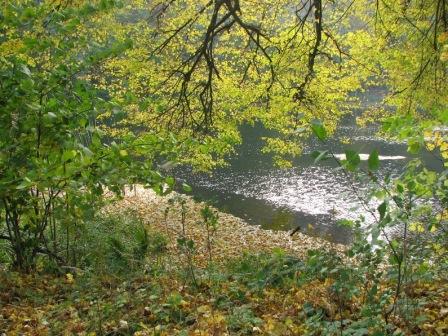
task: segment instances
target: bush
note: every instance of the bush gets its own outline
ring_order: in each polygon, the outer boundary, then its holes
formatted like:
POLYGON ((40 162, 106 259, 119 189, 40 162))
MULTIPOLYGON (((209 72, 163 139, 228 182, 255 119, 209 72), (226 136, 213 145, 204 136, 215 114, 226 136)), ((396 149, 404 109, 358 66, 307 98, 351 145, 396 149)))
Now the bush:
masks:
POLYGON ((167 243, 166 237, 159 233, 149 231, 144 225, 140 219, 128 213, 103 216, 97 216, 90 222, 85 223, 82 233, 77 244, 74 252, 79 256, 79 267, 91 269, 96 271, 109 272, 116 274, 123 274, 130 271, 143 270, 148 257, 150 256, 157 257, 165 251, 167 243))
POLYGON ((244 305, 242 306, 236 307, 232 309, 232 313, 227 317, 227 321, 229 329, 236 335, 253 335, 253 328, 263 323, 263 321, 255 315, 250 306, 251 305, 244 305))
POLYGON ((297 280, 297 276, 304 268, 304 262, 294 256, 286 255, 283 250, 276 249, 273 253, 251 254, 246 254, 241 258, 228 264, 229 275, 253 289, 261 289, 267 286, 275 286, 279 287, 284 286, 293 281, 297 280))

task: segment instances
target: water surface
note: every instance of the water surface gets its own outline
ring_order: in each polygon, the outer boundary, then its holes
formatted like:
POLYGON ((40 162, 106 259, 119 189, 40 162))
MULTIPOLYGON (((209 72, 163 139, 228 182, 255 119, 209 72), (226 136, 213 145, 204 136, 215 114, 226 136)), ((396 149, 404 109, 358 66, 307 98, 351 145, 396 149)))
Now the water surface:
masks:
MULTIPOLYGON (((358 128, 354 115, 343 119, 337 133, 325 145, 312 138, 306 143, 304 152, 294 163, 293 169, 279 169, 274 167, 270 156, 262 154, 260 150, 263 144, 261 137, 270 134, 260 125, 242 127, 243 143, 237 149, 237 155, 231 159, 228 167, 215 170, 212 174, 195 174, 185 167, 177 170, 176 175, 186 180, 193 188, 193 195, 200 199, 209 201, 222 210, 238 216, 255 225, 259 225, 263 228, 277 230, 290 230, 300 226, 302 232, 323 237, 335 242, 346 243, 350 242, 350 233, 348 229, 340 227, 337 223, 341 218, 356 219, 361 215, 366 213, 359 200, 359 195, 364 193, 365 186, 350 179, 339 169, 335 160, 327 160, 316 164, 310 154, 316 150, 330 150, 343 160, 344 149, 351 148, 361 153, 361 160, 366 160, 373 149, 377 149, 380 154, 380 169, 377 174, 382 178, 386 174, 399 175, 407 163, 415 157, 408 154, 406 144, 386 141, 376 136, 377 127, 373 125, 365 128, 358 128), (344 138, 349 138, 351 142, 348 146, 340 141, 344 138)), ((431 166, 435 166, 439 163, 428 153, 421 153, 422 158, 431 166)), ((365 102, 366 106, 380 94, 374 91, 370 93, 365 102)))

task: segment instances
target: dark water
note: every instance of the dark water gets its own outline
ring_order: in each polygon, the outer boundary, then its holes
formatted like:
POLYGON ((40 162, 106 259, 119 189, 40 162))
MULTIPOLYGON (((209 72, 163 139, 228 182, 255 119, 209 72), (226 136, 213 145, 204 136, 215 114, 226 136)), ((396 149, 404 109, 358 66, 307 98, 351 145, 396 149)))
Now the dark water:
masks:
MULTIPOLYGON (((361 111, 355 111, 353 116, 348 116, 342 120, 337 134, 325 145, 313 139, 309 140, 302 155, 294 163, 293 169, 279 169, 274 167, 270 156, 262 154, 260 150, 263 144, 260 138, 269 134, 261 125, 242 127, 243 143, 237 150, 237 155, 231 158, 229 167, 219 169, 210 174, 196 174, 184 167, 176 170, 176 175, 186 180, 193 188, 193 195, 199 199, 209 201, 222 210, 238 216, 255 225, 259 225, 263 228, 277 230, 290 230, 300 226, 302 232, 322 237, 337 242, 346 243, 350 241, 350 231, 337 225, 337 221, 344 218, 357 219, 360 214, 365 214, 356 193, 362 194, 364 186, 347 179, 334 160, 328 160, 316 164, 310 154, 314 151, 330 149, 335 153, 344 153, 344 149, 351 148, 362 154, 361 159, 367 159, 368 154, 375 148, 380 152, 380 169, 378 173, 381 177, 386 174, 397 175, 413 157, 408 152, 405 144, 385 141, 375 136, 378 129, 374 126, 360 129, 355 123, 355 115, 361 111), (350 138, 350 145, 340 143, 343 137, 350 138)), ((421 157, 430 167, 435 168, 440 164, 428 153, 421 153, 421 157)), ((370 91, 364 102, 366 106, 377 100, 383 91, 370 91)))

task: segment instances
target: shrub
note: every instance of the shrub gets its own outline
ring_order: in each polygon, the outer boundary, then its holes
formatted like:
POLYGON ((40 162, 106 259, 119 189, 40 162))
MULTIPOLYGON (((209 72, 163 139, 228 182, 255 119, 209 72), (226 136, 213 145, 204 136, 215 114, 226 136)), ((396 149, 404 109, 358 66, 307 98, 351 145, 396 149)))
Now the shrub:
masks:
POLYGON ((130 213, 119 214, 103 216, 97 216, 90 222, 86 223, 78 241, 74 253, 78 255, 79 262, 78 263, 79 267, 85 267, 96 271, 109 272, 119 274, 126 274, 126 272, 139 270, 144 271, 148 256, 156 257, 163 253, 166 249, 167 241, 166 237, 159 233, 150 231, 144 225, 141 220, 130 213))

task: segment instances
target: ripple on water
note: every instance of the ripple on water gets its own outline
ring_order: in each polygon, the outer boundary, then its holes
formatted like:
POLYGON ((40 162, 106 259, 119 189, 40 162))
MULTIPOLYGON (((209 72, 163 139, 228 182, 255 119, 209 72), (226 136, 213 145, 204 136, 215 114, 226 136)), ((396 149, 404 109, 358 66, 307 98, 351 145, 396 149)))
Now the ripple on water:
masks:
MULTIPOLYGON (((325 146, 313 138, 304 145, 304 154, 294 162, 294 169, 277 169, 272 166, 270 158, 259 152, 262 144, 263 129, 250 128, 245 130, 243 145, 238 151, 238 155, 233 158, 229 167, 215 171, 212 175, 195 174, 187 170, 180 173, 193 187, 193 191, 199 198, 215 201, 221 208, 228 208, 231 213, 243 217, 248 221, 269 228, 287 230, 298 225, 310 223, 316 224, 322 232, 337 236, 340 230, 334 223, 340 219, 358 219, 362 214, 368 224, 374 219, 365 208, 365 204, 360 203, 360 199, 364 199, 367 188, 366 183, 353 182, 341 171, 336 169, 335 160, 329 160, 316 164, 309 154, 315 150, 332 150, 339 159, 345 159, 344 150, 350 148, 360 152, 361 165, 365 167, 370 153, 375 149, 379 151, 380 168, 377 173, 380 179, 386 174, 398 175, 410 158, 405 145, 377 138, 375 128, 359 129, 349 121, 349 125, 342 125, 337 135, 325 146), (339 143, 338 136, 351 139, 350 145, 339 143)), ((378 204, 370 203, 366 206, 375 213, 378 204)))
POLYGON ((245 197, 266 201, 276 207, 287 208, 291 210, 313 215, 330 215, 335 219, 356 219, 363 212, 357 198, 354 194, 353 187, 360 193, 364 190, 359 183, 351 185, 341 171, 324 167, 315 166, 304 168, 296 168, 284 170, 273 170, 269 172, 239 172, 228 172, 214 174, 212 178, 206 177, 200 178, 196 175, 195 184, 199 186, 218 191, 231 193, 245 197))

